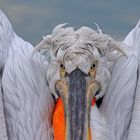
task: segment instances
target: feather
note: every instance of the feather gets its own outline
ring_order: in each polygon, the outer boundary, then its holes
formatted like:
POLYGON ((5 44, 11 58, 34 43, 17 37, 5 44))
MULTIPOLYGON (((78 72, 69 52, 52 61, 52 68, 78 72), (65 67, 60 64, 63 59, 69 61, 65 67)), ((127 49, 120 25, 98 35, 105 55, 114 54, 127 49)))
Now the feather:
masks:
POLYGON ((78 67, 85 73, 88 74, 90 68, 94 61, 98 61, 99 65, 96 74, 95 80, 101 84, 102 86, 100 93, 96 98, 100 98, 104 96, 103 102, 98 111, 97 107, 91 108, 91 121, 92 135, 98 140, 121 140, 119 139, 128 140, 126 139, 134 140, 140 137, 139 134, 140 127, 139 118, 139 79, 137 74, 140 60, 139 56, 140 34, 140 21, 125 39, 123 42, 114 41, 111 37, 101 32, 99 28, 99 33, 88 27, 82 27, 75 31, 73 27, 63 27, 67 24, 61 24, 55 27, 51 35, 45 36, 41 42, 37 45, 33 52, 33 46, 16 35, 9 21, 2 11, 0 11, 0 70, 1 74, 0 85, 2 90, 0 90, 0 139, 7 140, 41 140, 53 140, 53 132, 51 124, 52 116, 54 108, 54 102, 52 97, 52 93, 57 98, 55 91, 55 82, 60 79, 59 68, 61 63, 64 63, 68 74, 78 67))
MULTIPOLYGON (((30 58, 33 50, 33 46, 29 43, 23 40, 15 34, 9 21, 5 15, 0 10, 0 57, 1 63, 0 63, 2 86, 2 94, 0 91, 0 98, 2 95, 2 99, 0 102, 0 106, 4 107, 5 118, 7 131, 7 136, 9 140, 40 140, 38 139, 44 140, 49 139, 49 140, 53 139, 53 133, 51 125, 51 121, 54 104, 52 97, 47 85, 46 78, 46 71, 47 69, 44 64, 42 57, 30 58), (3 100, 3 106, 2 106, 2 102, 3 100)), ((0 133, 0 139, 6 139, 6 133, 4 122, 3 114, 1 114, 0 121, 0 133)), ((4 112, 0 109, 1 113, 4 112)))
POLYGON ((137 82, 135 91, 135 95, 134 106, 132 115, 132 119, 130 125, 128 137, 128 140, 137 140, 140 136, 139 129, 140 131, 140 118, 139 120, 140 116, 140 76, 139 78, 140 72, 140 56, 139 58, 140 54, 140 21, 139 21, 136 26, 127 36, 124 41, 127 45, 131 45, 133 47, 134 51, 135 54, 138 62, 138 69, 137 74, 138 72, 137 82))

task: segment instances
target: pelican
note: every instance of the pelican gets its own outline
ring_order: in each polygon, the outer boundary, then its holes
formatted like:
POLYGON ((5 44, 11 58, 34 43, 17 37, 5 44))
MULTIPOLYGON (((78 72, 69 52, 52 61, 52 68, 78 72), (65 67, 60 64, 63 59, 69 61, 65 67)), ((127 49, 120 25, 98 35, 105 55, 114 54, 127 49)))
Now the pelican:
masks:
POLYGON ((139 101, 140 97, 139 92, 139 67, 140 21, 136 26, 127 36, 122 42, 116 41, 108 35, 101 32, 100 28, 96 31, 88 27, 83 26, 77 30, 64 24, 60 24, 55 27, 51 34, 44 36, 42 41, 34 47, 29 43, 20 38, 14 31, 8 19, 4 13, 0 10, 0 68, 1 76, 0 83, 1 87, 0 94, 0 140, 69 140, 137 140, 140 136, 139 132, 140 128, 140 122, 139 118, 140 114, 139 109, 140 105, 139 101), (97 103, 100 98, 103 98, 101 105, 97 107, 97 103))

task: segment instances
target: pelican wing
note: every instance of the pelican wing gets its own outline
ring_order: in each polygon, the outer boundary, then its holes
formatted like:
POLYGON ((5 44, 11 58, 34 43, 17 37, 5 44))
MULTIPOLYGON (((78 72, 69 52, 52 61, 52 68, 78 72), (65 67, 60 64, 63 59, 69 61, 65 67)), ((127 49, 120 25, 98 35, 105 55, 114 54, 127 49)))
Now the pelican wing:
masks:
MULTIPOLYGON (((53 140, 53 133, 51 125, 51 121, 54 105, 54 103, 46 81, 47 62, 44 57, 37 53, 32 59, 31 55, 33 51, 33 46, 16 35, 9 21, 2 11, 0 11, 0 88, 0 140, 47 140, 53 140)), ((139 129, 140 131, 140 96, 139 92, 140 88, 139 69, 140 59, 139 55, 140 49, 139 50, 140 42, 140 21, 135 28, 131 31, 125 39, 124 42, 128 48, 128 56, 120 56, 116 61, 111 73, 111 81, 104 98, 101 106, 99 110, 107 118, 109 133, 109 137, 105 140, 137 140, 140 136, 139 129)))
POLYGON ((9 140, 50 140, 53 138, 52 133, 51 122, 51 118, 53 110, 54 103, 46 82, 46 74, 47 68, 44 64, 45 62, 40 55, 30 58, 33 50, 33 46, 29 43, 23 40, 15 34, 9 21, 2 11, 0 11, 0 61, 1 77, 0 82, 2 89, 0 92, 0 140, 7 140, 6 134, 9 140), (1 103, 3 99, 3 104, 1 103), (6 128, 5 126, 6 123, 6 128))
POLYGON ((140 56, 139 58, 140 47, 139 49, 140 43, 140 23, 138 23, 138 24, 128 35, 123 42, 128 46, 129 53, 127 57, 123 56, 119 58, 113 68, 113 70, 111 74, 111 81, 105 96, 102 104, 100 110, 106 117, 108 121, 109 125, 109 140, 128 140, 126 139, 133 140, 137 140, 140 136, 140 132, 139 134, 140 128, 140 114, 139 107, 140 109, 140 104, 139 99, 140 101, 139 86, 140 81, 139 76, 139 66, 140 60, 139 62, 140 56))
POLYGON ((131 31, 125 39, 124 42, 127 44, 129 44, 134 47, 135 53, 137 57, 138 63, 137 80, 137 85, 135 91, 135 97, 133 110, 132 119, 130 125, 128 137, 128 140, 136 140, 140 138, 140 132, 139 134, 140 128, 140 76, 139 78, 140 72, 140 21, 139 21, 135 28, 131 31))

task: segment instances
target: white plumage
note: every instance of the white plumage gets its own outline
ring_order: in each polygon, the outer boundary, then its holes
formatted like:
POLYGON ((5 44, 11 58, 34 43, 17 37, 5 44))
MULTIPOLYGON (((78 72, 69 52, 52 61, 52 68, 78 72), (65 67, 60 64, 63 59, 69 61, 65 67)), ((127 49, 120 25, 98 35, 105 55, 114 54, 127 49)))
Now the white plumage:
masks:
MULTIPOLYGON (((0 36, 1 43, 0 48, 1 50, 0 55, 1 59, 0 60, 4 63, 0 63, 2 72, 2 85, 4 109, 5 114, 6 126, 8 137, 9 140, 37 140, 42 139, 40 140, 52 139, 51 117, 53 110, 54 103, 50 94, 47 86, 46 75, 46 69, 43 64, 43 61, 40 60, 41 57, 36 58, 36 60, 32 59, 31 56, 33 50, 33 46, 27 42, 24 41, 15 34, 6 16, 0 11, 0 20, 1 24, 0 29, 1 29, 0 36)), ((0 134, 4 135, 1 139, 4 140, 5 136, 3 132, 0 134)), ((4 132, 4 128, 3 129, 4 132)))
MULTIPOLYGON (((54 70, 57 70, 57 68, 55 52, 58 51, 57 60, 61 61, 64 52, 63 49, 68 46, 74 46, 68 52, 76 51, 82 45, 88 44, 101 52, 100 56, 96 50, 96 53, 92 55, 97 57, 97 61, 102 54, 105 58, 101 60, 107 62, 102 67, 106 71, 102 76, 106 74, 107 78, 111 76, 110 84, 105 82, 102 85, 107 85, 102 93, 96 98, 99 98, 105 94, 102 104, 98 111, 95 105, 91 111, 91 127, 93 136, 99 137, 97 140, 137 140, 140 136, 139 132, 140 130, 140 120, 138 116, 140 115, 139 90, 139 79, 138 75, 139 65, 139 56, 140 34, 140 23, 134 28, 126 38, 123 43, 117 42, 108 36, 103 34, 99 34, 95 31, 87 27, 83 27, 76 31, 71 27, 63 28, 64 24, 56 27, 53 31, 51 35, 46 36, 42 42, 37 46, 37 50, 43 48, 47 49, 47 56, 42 55, 44 52, 46 55, 46 50, 41 53, 37 53, 34 57, 31 57, 33 50, 33 46, 29 43, 23 40, 15 34, 10 23, 5 15, 0 10, 0 69, 1 75, 0 84, 1 88, 0 93, 0 140, 47 140, 53 139, 53 131, 51 126, 51 122, 54 104, 51 94, 51 91, 55 96, 54 85, 55 80, 50 76, 54 74, 53 68, 49 65, 50 61, 54 63, 54 70), (49 87, 47 82, 48 78, 50 80, 49 87), (52 69, 52 71, 48 71, 49 67, 52 69), (59 49, 62 45, 64 48, 59 49), (48 52, 51 48, 50 54, 48 52), (108 84, 110 85, 107 90, 108 84)), ((72 55, 74 63, 78 61, 79 66, 86 74, 92 62, 89 58, 89 56, 85 56, 85 59, 80 61, 81 57, 78 59, 72 55), (82 61, 89 62, 85 65, 80 65, 82 61)), ((75 67, 69 67, 70 64, 66 60, 66 68, 70 73, 75 67)), ((60 78, 56 75, 57 80, 60 78)))

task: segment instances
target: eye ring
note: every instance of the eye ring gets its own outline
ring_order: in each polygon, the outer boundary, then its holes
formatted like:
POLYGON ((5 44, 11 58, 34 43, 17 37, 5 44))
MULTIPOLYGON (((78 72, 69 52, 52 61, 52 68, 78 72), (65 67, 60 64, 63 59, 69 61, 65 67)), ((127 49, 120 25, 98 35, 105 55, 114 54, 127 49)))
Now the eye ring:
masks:
POLYGON ((91 65, 91 69, 93 69, 97 68, 97 63, 99 62, 95 62, 91 65))

